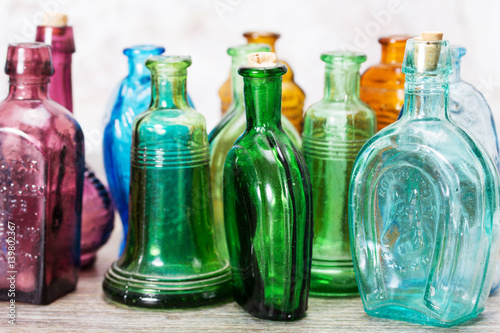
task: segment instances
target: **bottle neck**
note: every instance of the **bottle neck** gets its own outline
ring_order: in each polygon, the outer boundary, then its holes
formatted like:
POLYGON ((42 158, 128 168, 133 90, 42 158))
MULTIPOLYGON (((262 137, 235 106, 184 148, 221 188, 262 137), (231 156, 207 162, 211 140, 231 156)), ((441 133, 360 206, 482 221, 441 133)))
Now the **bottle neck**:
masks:
POLYGON ((246 55, 244 56, 234 56, 232 61, 231 72, 231 85, 233 98, 232 99, 232 103, 229 109, 233 110, 239 107, 244 105, 243 83, 243 79, 238 73, 238 67, 246 62, 246 55))
POLYGON ((186 84, 187 78, 187 71, 168 73, 162 72, 154 72, 151 74, 152 88, 152 94, 151 109, 184 109, 189 108, 187 100, 186 84))
POLYGON ((460 76, 461 62, 461 57, 452 57, 452 72, 450 75, 450 82, 454 82, 459 81, 461 80, 460 76))
POLYGON ((7 100, 44 100, 48 98, 48 87, 49 81, 48 77, 24 78, 10 77, 10 85, 7 100))
POLYGON ((325 72, 325 86, 324 99, 328 101, 342 102, 346 102, 359 99, 359 91, 360 79, 359 70, 360 66, 358 64, 338 65, 334 66, 330 64, 327 64, 325 72))
POLYGON ((142 56, 132 56, 128 58, 129 75, 128 73, 129 78, 139 79, 145 76, 149 76, 150 74, 149 70, 146 69, 145 63, 148 58, 146 55, 146 57, 142 56))
POLYGON ((72 57, 72 52, 66 52, 54 51, 52 55, 54 70, 54 74, 51 78, 49 85, 49 97, 66 108, 71 112, 73 112, 72 87, 72 73, 71 69, 72 57))
POLYGON ((261 129, 262 128, 281 128, 281 106, 282 84, 282 76, 278 76, 274 77, 257 78, 253 77, 244 77, 244 97, 246 109, 247 131, 253 128, 261 129))
POLYGON ((434 76, 412 75, 407 74, 405 82, 405 102, 404 106, 405 112, 404 117, 412 119, 436 118, 443 119, 448 119, 449 101, 449 82, 447 76, 442 75, 434 76))
POLYGON ((402 63, 404 59, 405 51, 405 43, 390 43, 388 44, 382 44, 382 51, 381 62, 387 64, 402 63))

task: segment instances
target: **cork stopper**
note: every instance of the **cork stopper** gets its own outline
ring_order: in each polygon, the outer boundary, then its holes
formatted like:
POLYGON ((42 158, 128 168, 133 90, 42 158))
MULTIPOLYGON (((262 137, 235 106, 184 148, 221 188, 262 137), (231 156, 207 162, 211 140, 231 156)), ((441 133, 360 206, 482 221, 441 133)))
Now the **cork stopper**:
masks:
POLYGON ((441 43, 438 42, 443 40, 443 32, 426 31, 421 33, 421 37, 415 37, 415 55, 414 53, 415 65, 418 72, 435 71, 437 68, 441 51, 441 43))
POLYGON ((67 26, 68 16, 65 14, 54 12, 47 12, 45 16, 44 17, 43 24, 44 26, 57 27, 63 27, 67 26))
POLYGON ((261 67, 259 68, 266 67, 276 67, 277 65, 277 61, 276 54, 273 52, 259 52, 255 53, 252 53, 248 55, 248 67, 261 67))

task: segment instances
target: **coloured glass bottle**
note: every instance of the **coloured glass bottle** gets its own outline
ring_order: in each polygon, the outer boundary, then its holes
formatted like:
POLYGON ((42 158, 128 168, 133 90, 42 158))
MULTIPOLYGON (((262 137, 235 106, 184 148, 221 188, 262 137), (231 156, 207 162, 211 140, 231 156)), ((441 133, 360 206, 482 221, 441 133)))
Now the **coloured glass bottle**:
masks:
MULTIPOLYGON (((85 171, 82 209, 81 258, 81 267, 87 267, 93 264, 96 258, 97 250, 106 243, 109 238, 114 225, 114 209, 110 195, 105 187, 87 165, 85 171)), ((54 73, 50 80, 48 94, 50 98, 73 113, 72 86, 72 77, 71 72, 72 55, 75 51, 75 46, 72 27, 66 25, 67 15, 53 13, 48 16, 49 20, 43 25, 37 27, 36 41, 51 45, 54 73)))
POLYGON ((376 119, 374 111, 359 99, 359 71, 361 63, 366 61, 366 56, 359 53, 336 51, 321 54, 321 58, 326 64, 324 98, 310 107, 306 112, 303 136, 303 153, 310 175, 313 192, 314 233, 310 293, 319 296, 347 296, 357 294, 358 292, 350 248, 348 225, 348 202, 349 182, 353 164, 358 152, 370 137, 376 133, 376 119))
POLYGON ((233 296, 236 302, 252 315, 261 318, 273 320, 294 320, 303 317, 307 309, 310 277, 312 234, 312 207, 311 186, 307 169, 301 153, 281 126, 281 80, 287 69, 284 64, 279 64, 275 67, 256 68, 245 66, 240 67, 239 74, 243 77, 247 124, 245 131, 237 140, 227 157, 224 170, 224 216, 227 240, 233 276, 233 296))
POLYGON ((151 308, 176 308, 195 307, 219 302, 231 296, 231 273, 228 261, 218 253, 222 240, 217 239, 213 222, 213 215, 210 189, 209 150, 204 117, 188 105, 186 89, 187 68, 191 65, 191 58, 184 56, 156 56, 147 60, 146 65, 151 71, 152 81, 152 102, 149 109, 136 117, 134 124, 131 159, 130 225, 126 246, 122 256, 107 272, 103 286, 106 295, 113 300, 128 305, 151 308))
MULTIPOLYGON (((302 89, 295 83, 293 73, 289 65, 285 61, 279 60, 288 67, 288 72, 282 77, 282 114, 285 115, 294 126, 299 134, 302 132, 303 124, 303 114, 305 95, 302 89)), ((275 44, 280 35, 276 33, 266 32, 247 32, 242 35, 247 39, 247 43, 263 43, 269 45, 271 49, 271 52, 275 52, 275 44)), ((225 114, 231 104, 233 95, 231 82, 232 74, 230 76, 219 90, 219 95, 221 99, 221 109, 223 114, 225 114)))
POLYGON ((422 324, 448 327, 467 321, 482 312, 490 289, 500 242, 496 236, 499 231, 499 178, 495 165, 484 148, 464 130, 449 120, 449 78, 452 68, 448 41, 434 40, 435 33, 422 34, 422 39, 411 39, 407 41, 403 70, 406 75, 405 92, 405 112, 399 121, 376 134, 359 153, 353 169, 349 202, 351 246, 358 284, 366 312, 374 316, 408 321, 422 324))
POLYGON ((0 241, 2 245, 0 259, 0 300, 41 304, 48 304, 76 288, 80 263, 80 229, 84 166, 84 145, 83 134, 77 122, 67 110, 47 97, 49 77, 53 74, 50 46, 40 43, 9 44, 5 72, 11 78, 8 96, 0 105, 0 228, 0 241), (15 285, 15 295, 10 294, 11 282, 15 285))
POLYGON ((362 100, 375 110, 377 117, 378 131, 396 121, 404 102, 404 88, 405 76, 401 69, 404 56, 406 39, 407 41, 411 36, 389 36, 380 38, 379 41, 382 47, 382 55, 380 63, 370 67, 365 71, 361 77, 361 81, 360 96, 362 100))
MULTIPOLYGON (((243 78, 237 74, 238 68, 247 62, 247 56, 252 53, 269 51, 270 47, 265 44, 251 44, 228 48, 228 54, 232 56, 231 78, 233 97, 229 110, 208 136, 210 148, 210 161, 214 215, 217 233, 221 239, 225 239, 224 224, 223 199, 223 177, 224 163, 228 153, 233 146, 238 137, 245 131, 246 124, 245 109, 243 93, 243 78)), ((283 128, 296 146, 300 148, 302 144, 300 135, 295 128, 286 117, 282 115, 281 118, 283 128)), ((221 251, 227 258, 227 248, 225 245, 221 251)))
POLYGON ((111 100, 111 108, 109 112, 104 131, 103 146, 104 164, 109 186, 123 225, 123 237, 120 247, 120 256, 123 252, 128 234, 129 216, 130 167, 130 162, 132 139, 132 127, 135 117, 148 109, 151 102, 151 76, 145 65, 146 60, 153 56, 160 55, 165 51, 164 47, 152 45, 140 45, 124 49, 123 53, 127 56, 128 60, 129 73, 120 83, 117 90, 113 94, 111 100))

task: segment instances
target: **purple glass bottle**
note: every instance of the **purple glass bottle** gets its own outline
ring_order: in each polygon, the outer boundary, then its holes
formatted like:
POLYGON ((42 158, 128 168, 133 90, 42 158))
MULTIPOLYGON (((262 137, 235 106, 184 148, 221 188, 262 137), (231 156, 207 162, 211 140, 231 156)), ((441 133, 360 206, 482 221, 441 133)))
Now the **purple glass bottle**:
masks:
POLYGON ((49 76, 53 73, 50 46, 40 43, 24 43, 9 45, 5 70, 10 79, 9 95, 0 105, 0 300, 9 300, 14 297, 15 301, 39 304, 47 304, 76 288, 80 260, 80 229, 84 165, 84 145, 83 134, 78 124, 67 110, 47 97, 49 76), (15 295, 8 291, 14 287, 15 295))
MULTIPOLYGON (((97 250, 108 240, 114 225, 114 209, 111 198, 106 188, 86 165, 83 195, 82 222, 81 249, 81 267, 91 266, 95 262, 97 250)), ((48 94, 52 99, 73 113, 71 68, 72 55, 75 51, 75 46, 72 27, 66 25, 68 17, 64 14, 52 13, 44 24, 37 27, 36 41, 51 45, 54 73, 50 81, 48 94)))

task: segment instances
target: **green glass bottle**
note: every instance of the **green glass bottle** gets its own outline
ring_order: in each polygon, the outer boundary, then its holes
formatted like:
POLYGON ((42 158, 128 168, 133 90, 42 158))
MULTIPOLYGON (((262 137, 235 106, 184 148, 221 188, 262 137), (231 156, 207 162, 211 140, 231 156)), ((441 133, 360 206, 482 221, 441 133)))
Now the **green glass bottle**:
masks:
POLYGON ((374 111, 359 99, 360 66, 366 59, 365 54, 339 51, 321 54, 321 60, 326 63, 325 80, 325 90, 323 99, 310 107, 306 112, 303 136, 303 152, 310 175, 313 191, 314 234, 311 279, 311 295, 320 296, 346 296, 358 293, 350 247, 348 221, 348 194, 351 170, 357 154, 367 140, 376 133, 376 117, 374 111))
MULTIPOLYGON (((214 219, 216 227, 216 232, 221 239, 225 239, 224 224, 223 199, 223 177, 224 163, 228 153, 240 135, 244 132, 246 124, 244 99, 243 96, 243 79, 238 73, 238 68, 242 65, 246 64, 248 55, 252 53, 261 52, 266 52, 270 50, 270 46, 266 44, 247 44, 228 49, 228 54, 232 57, 231 78, 233 97, 230 105, 228 111, 219 123, 208 136, 210 148, 210 161, 214 215, 214 219)), ((301 137, 291 122, 283 114, 281 117, 282 124, 285 131, 297 147, 301 147, 301 137)), ((227 248, 224 243, 221 252, 227 259, 227 248)))
POLYGON ((191 57, 171 56, 155 56, 146 61, 146 65, 152 73, 152 103, 148 110, 136 117, 133 127, 131 166, 130 219, 128 238, 123 255, 107 272, 103 286, 105 293, 110 299, 128 305, 152 308, 168 308, 200 306, 217 302, 230 297, 231 289, 230 267, 228 261, 218 253, 219 242, 214 231, 212 204, 211 200, 208 140, 203 116, 188 106, 186 95, 187 68, 191 65, 191 57))
MULTIPOLYGON (((244 79, 244 94, 246 109, 246 128, 244 134, 240 136, 227 156, 224 169, 224 213, 226 233, 233 276, 233 297, 245 310, 256 317, 274 320, 293 320, 303 317, 307 308, 310 278, 310 271, 312 236, 312 207, 311 186, 305 162, 300 151, 281 127, 281 93, 282 75, 288 70, 283 63, 274 67, 259 67, 241 66, 238 72, 244 79)), ((270 53, 260 53, 262 59, 270 53)))

